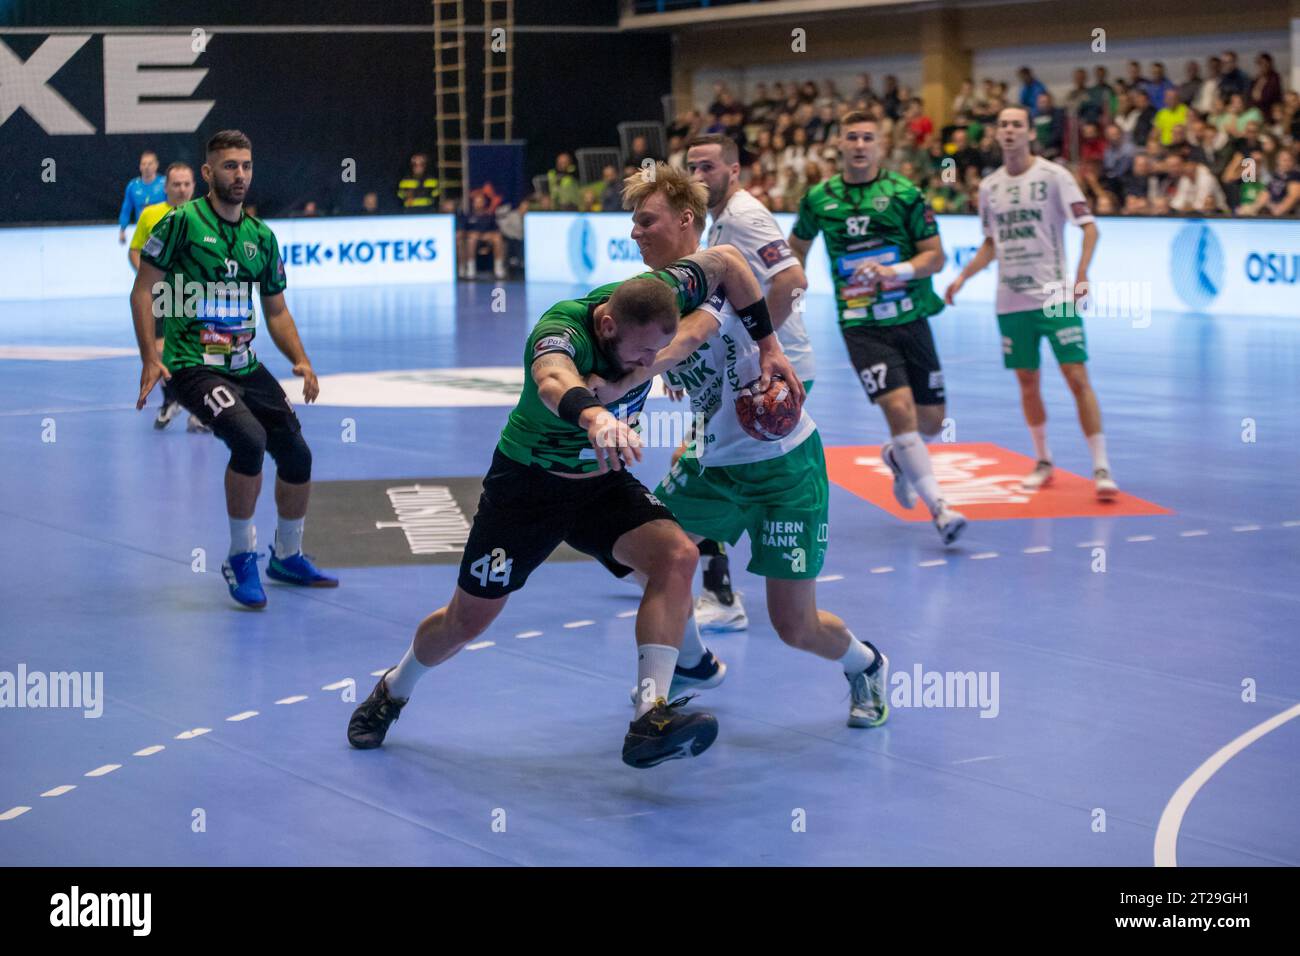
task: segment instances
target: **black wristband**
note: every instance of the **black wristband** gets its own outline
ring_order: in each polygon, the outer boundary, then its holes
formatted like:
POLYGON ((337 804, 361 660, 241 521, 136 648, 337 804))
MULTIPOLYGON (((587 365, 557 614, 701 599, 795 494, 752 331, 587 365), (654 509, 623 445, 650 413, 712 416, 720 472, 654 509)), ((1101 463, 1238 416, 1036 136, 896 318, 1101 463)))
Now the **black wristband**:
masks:
POLYGON ((579 417, 585 409, 593 407, 604 407, 589 388, 576 386, 567 391, 558 403, 557 414, 561 419, 577 427, 581 427, 579 423, 579 417))
POLYGON ((760 298, 757 302, 743 309, 738 310, 738 314, 751 338, 756 342, 764 338, 773 332, 769 310, 765 299, 760 298))

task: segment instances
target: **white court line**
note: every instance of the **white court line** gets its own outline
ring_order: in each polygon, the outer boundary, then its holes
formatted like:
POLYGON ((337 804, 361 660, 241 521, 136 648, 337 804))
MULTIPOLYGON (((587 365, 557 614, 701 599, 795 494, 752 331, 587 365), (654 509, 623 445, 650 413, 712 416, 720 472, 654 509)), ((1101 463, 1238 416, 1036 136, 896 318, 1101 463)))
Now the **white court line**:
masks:
POLYGON ((542 636, 543 632, 541 631, 533 630, 531 631, 520 632, 514 636, 518 639, 528 639, 542 636))
POLYGON ((825 583, 843 580, 843 575, 835 574, 830 575, 826 575, 816 578, 816 583, 825 583))
POLYGON ((1000 554, 997 552, 983 552, 976 554, 970 555, 970 560, 983 560, 997 558, 1000 554))
POLYGON ((948 564, 947 559, 933 559, 931 560, 923 561, 918 563, 917 567, 934 567, 948 564))
POLYGON ((1207 536, 1210 532, 1204 529, 1195 529, 1186 531, 1180 532, 1180 537, 1188 537, 1207 536))
POLYGON ((1178 866, 1176 856, 1178 832, 1186 810, 1197 793, 1212 776, 1234 756, 1255 741, 1290 720, 1300 715, 1300 702, 1290 708, 1248 730, 1220 749, 1196 769, 1182 784, 1170 799, 1160 818, 1154 843, 1154 862, 1156 866, 1178 866))
POLYGON ((1075 546, 1078 548, 1083 548, 1104 547, 1107 542, 1100 540, 1093 540, 1089 541, 1080 542, 1075 546))
POLYGON ((1282 527, 1300 527, 1300 520, 1289 520, 1282 522, 1282 527))
POLYGON ((29 806, 16 806, 0 814, 0 821, 5 821, 13 819, 33 809, 29 806))
POLYGON ((616 615, 616 618, 623 619, 635 617, 638 613, 638 610, 630 610, 626 611, 620 612, 616 615))
POLYGON ((165 749, 164 745, 153 745, 142 749, 133 753, 133 756, 141 757, 145 757, 153 755, 165 749))
POLYGON ((61 785, 46 791, 39 795, 42 797, 56 797, 64 794, 72 790, 76 789, 76 785, 61 785))
POLYGON ((348 678, 325 685, 320 689, 330 691, 340 690, 356 683, 352 678, 348 678))
POLYGON ((466 650, 472 651, 484 649, 490 647, 495 646, 495 641, 480 641, 482 642, 473 643, 466 646, 466 650))
POLYGON ((106 775, 123 766, 119 764, 106 764, 84 774, 85 777, 98 777, 106 775))
POLYGON ((382 677, 387 673, 388 669, 386 668, 370 672, 369 676, 376 677, 382 677))
POLYGON ((572 621, 564 624, 563 627, 567 629, 571 629, 583 627, 591 625, 595 623, 595 620, 585 619, 584 620, 572 621))
POLYGON ((275 705, 290 705, 308 699, 306 695, 294 695, 275 701, 275 705))
POLYGON ((255 710, 251 710, 238 713, 226 718, 226 721, 231 722, 240 722, 256 716, 260 713, 255 710))
POLYGON ((211 728, 205 728, 199 727, 176 735, 175 739, 182 740, 188 740, 211 732, 211 728))
POLYGON ((1023 549, 1022 553, 1027 554, 1035 554, 1051 552, 1052 548, 1048 546, 1033 546, 1023 549))
POLYGON ((1006 755, 987 755, 985 756, 979 756, 956 761, 953 762, 953 765, 960 765, 996 759, 999 759, 1006 755))
POLYGON ((1260 530, 1261 526, 1257 524, 1249 524, 1236 526, 1231 529, 1235 532, 1251 532, 1260 530))
POLYGON ((870 574, 892 573, 895 569, 891 566, 883 566, 870 569, 870 574))
POLYGON ((1143 542, 1155 540, 1155 535, 1136 535, 1127 537, 1125 541, 1132 542, 1143 542))

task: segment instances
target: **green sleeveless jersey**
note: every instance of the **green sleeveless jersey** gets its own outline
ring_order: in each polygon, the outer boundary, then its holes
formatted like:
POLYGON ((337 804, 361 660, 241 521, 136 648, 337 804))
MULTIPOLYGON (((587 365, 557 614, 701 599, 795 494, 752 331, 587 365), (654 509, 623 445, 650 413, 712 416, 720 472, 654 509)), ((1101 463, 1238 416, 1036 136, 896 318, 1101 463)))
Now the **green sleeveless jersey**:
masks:
POLYGON ((220 218, 205 195, 171 211, 159 222, 142 248, 141 258, 164 272, 162 284, 154 290, 153 311, 164 319, 164 363, 170 370, 203 365, 234 375, 246 375, 260 365, 251 344, 256 333, 257 313, 254 304, 259 295, 278 295, 287 285, 275 235, 262 221, 243 212, 237 225, 220 218))
POLYGON ((876 293, 852 280, 853 271, 867 259, 877 259, 882 265, 905 261, 916 255, 918 242, 938 235, 938 227, 921 191, 905 177, 883 169, 872 182, 846 185, 840 173, 811 187, 801 202, 792 235, 810 243, 819 232, 823 233, 831 266, 840 327, 900 325, 939 313, 944 303, 934 291, 930 277, 915 279, 895 289, 884 289, 876 293))
MULTIPOLYGON (((611 297, 621 281, 601 286, 581 298, 558 302, 547 310, 528 336, 523 356, 525 372, 522 393, 499 439, 498 448, 504 455, 522 464, 538 466, 549 471, 570 474, 596 473, 599 468, 586 431, 561 419, 542 402, 531 374, 532 362, 550 352, 566 354, 584 377, 592 373, 608 378, 620 377, 620 368, 602 349, 593 327, 593 310, 611 297)), ((674 290, 681 315, 686 315, 701 305, 709 294, 703 271, 694 261, 682 259, 659 271, 641 274, 635 278, 658 278, 674 290)), ((617 416, 635 424, 653 384, 652 379, 605 406, 617 416)))

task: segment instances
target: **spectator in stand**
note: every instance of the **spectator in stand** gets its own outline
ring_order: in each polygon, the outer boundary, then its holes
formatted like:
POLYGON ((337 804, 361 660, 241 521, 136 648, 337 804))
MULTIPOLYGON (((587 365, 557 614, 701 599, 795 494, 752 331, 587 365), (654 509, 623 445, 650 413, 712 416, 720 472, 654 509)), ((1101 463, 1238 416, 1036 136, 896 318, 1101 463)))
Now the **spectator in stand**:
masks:
POLYGON ((1152 103, 1145 88, 1137 88, 1133 93, 1137 116, 1132 132, 1132 138, 1135 145, 1144 148, 1153 130, 1157 109, 1152 103))
POLYGON ((1279 140, 1285 140, 1290 138, 1289 123, 1286 116, 1286 109, 1284 101, 1280 100, 1273 104, 1269 112, 1264 129, 1270 135, 1279 140))
POLYGON ((605 165, 602 171, 602 190, 599 197, 599 206, 602 211, 617 211, 622 209, 623 180, 619 177, 617 168, 612 165, 605 165))
POLYGON ((577 168, 572 156, 566 152, 557 155, 555 167, 547 173, 548 194, 552 209, 574 211, 578 209, 582 197, 577 175, 577 168))
POLYGON ((144 208, 166 201, 165 178, 158 175, 159 161, 156 153, 149 149, 141 154, 139 161, 139 176, 130 180, 125 188, 123 200, 119 215, 119 244, 126 244, 126 229, 129 224, 136 222, 144 208))
POLYGON ((1243 206, 1238 210, 1241 215, 1268 215, 1276 217, 1295 217, 1300 211, 1300 174, 1293 149, 1280 149, 1275 159, 1275 170, 1265 189, 1258 194, 1249 206, 1243 206))
POLYGON ((377 192, 372 191, 367 193, 363 196, 361 215, 375 215, 380 213, 379 196, 377 192))
POLYGON ((749 116, 754 123, 767 123, 775 111, 777 104, 772 100, 765 83, 759 82, 756 86, 754 95, 749 104, 749 116))
POLYGON ((1284 97, 1283 102, 1287 135, 1293 140, 1300 140, 1300 92, 1292 90, 1287 92, 1284 97))
POLYGON ((1185 79, 1177 88, 1179 100, 1190 108, 1195 109, 1195 104, 1200 94, 1204 84, 1200 76, 1200 63, 1194 59, 1189 59, 1185 65, 1185 79))
POLYGON ((1212 214, 1229 212, 1228 205, 1218 181, 1204 165, 1191 160, 1185 160, 1176 152, 1170 155, 1166 161, 1166 172, 1174 184, 1174 190, 1169 202, 1169 209, 1178 213, 1212 214))
POLYGON ((916 141, 915 137, 909 129, 902 128, 896 144, 888 155, 888 164, 890 168, 901 171, 902 165, 907 162, 911 162, 915 169, 925 162, 924 149, 920 147, 916 141))
POLYGON ((502 280, 506 278, 505 261, 505 240, 500 231, 495 216, 489 209, 489 201, 481 189, 470 193, 470 208, 463 218, 463 228, 460 236, 461 248, 458 259, 462 278, 477 278, 477 253, 482 244, 489 244, 493 253, 495 279, 502 280))
POLYGON ((1247 125, 1253 122, 1259 125, 1263 124, 1263 114, 1256 108, 1252 106, 1247 108, 1245 104, 1245 97, 1239 93, 1235 93, 1230 96, 1226 111, 1215 119, 1216 126, 1231 138, 1238 138, 1244 135, 1247 125))
POLYGON ((405 211, 415 212, 430 211, 437 202, 440 192, 439 181, 430 173, 427 154, 417 153, 410 157, 408 174, 399 180, 396 194, 405 211))
POLYGON ((951 158, 954 159, 958 178, 964 182, 968 169, 979 169, 981 164, 980 150, 969 143, 967 130, 962 128, 956 128, 953 133, 952 141, 949 145, 951 158))
POLYGON ((907 128, 913 135, 918 144, 926 144, 934 130, 933 122, 928 116, 924 115, 922 101, 918 98, 912 98, 908 100, 904 114, 907 128))
POLYGON ((1154 127, 1159 134, 1161 145, 1168 147, 1173 143, 1173 127, 1178 126, 1186 126, 1189 114, 1187 106, 1180 101, 1178 90, 1171 85, 1164 89, 1162 108, 1158 111, 1154 119, 1154 127))
POLYGON ((967 79, 962 82, 958 93, 954 98, 952 109, 953 114, 959 116, 963 114, 971 115, 976 103, 973 80, 967 79))
POLYGON ((1217 56, 1210 56, 1207 61, 1207 75, 1201 82, 1200 89, 1195 98, 1190 103, 1195 110, 1203 115, 1207 115, 1214 109, 1216 100, 1219 95, 1219 87, 1222 80, 1222 60, 1217 56))
POLYGON ((1282 101, 1282 87, 1281 78, 1275 69, 1272 56, 1266 52, 1261 52, 1255 60, 1257 72, 1251 84, 1250 97, 1252 105, 1261 111, 1265 116, 1269 115, 1274 104, 1282 101))
MULTIPOLYGON (((1256 215, 1256 204, 1267 201, 1266 183, 1262 181, 1261 176, 1253 173, 1249 176, 1242 176, 1234 182, 1225 180, 1225 191, 1228 195, 1230 204, 1237 215, 1256 215), (1250 212, 1245 211, 1245 207, 1252 207, 1250 212)), ((1248 161, 1250 169, 1266 175, 1267 161, 1262 149, 1256 149, 1246 157, 1244 163, 1248 161)))
POLYGON ((1245 97, 1249 95, 1251 84, 1249 79, 1243 71, 1238 67, 1237 54, 1233 51, 1225 51, 1222 57, 1223 74, 1219 84, 1219 93, 1226 100, 1230 100, 1233 94, 1239 94, 1245 97))
POLYGON ((1159 61, 1154 61, 1151 67, 1152 75, 1143 85, 1152 104, 1159 106, 1165 103, 1166 99, 1165 95, 1167 91, 1172 90, 1176 91, 1177 87, 1166 77, 1163 63, 1159 61))
POLYGON ((1118 108, 1113 121, 1121 130, 1126 140, 1136 147, 1136 139, 1134 134, 1140 113, 1136 103, 1137 97, 1133 91, 1129 90, 1120 94, 1118 98, 1118 108))
POLYGON ((996 139, 996 128, 992 123, 984 126, 981 140, 979 144, 980 158, 980 176, 984 177, 992 174, 1002 163, 1002 156, 1000 147, 996 139))
POLYGON ((1104 107, 1101 97, 1093 93, 1093 88, 1087 84, 1087 70, 1078 67, 1073 73, 1074 85, 1067 97, 1067 110, 1070 115, 1077 116, 1081 123, 1089 123, 1100 124, 1104 117, 1104 107))
POLYGON ((1079 161, 1083 164, 1090 164, 1095 171, 1100 171, 1107 143, 1099 125, 1094 122, 1087 122, 1082 124, 1080 132, 1079 151, 1079 161))
POLYGON ((817 113, 810 121, 806 128, 812 142, 821 144, 836 134, 838 125, 835 119, 833 105, 828 104, 819 107, 817 113))
POLYGON ((1142 75, 1140 63, 1136 60, 1130 60, 1127 65, 1127 73, 1125 84, 1128 90, 1132 91, 1144 88, 1147 79, 1142 75))
POLYGON ((1101 181, 1105 189, 1117 196, 1123 195, 1123 181, 1131 172, 1137 150, 1117 123, 1113 122, 1107 126, 1105 136, 1105 147, 1102 158, 1101 181))
POLYGON ((876 94, 872 85, 872 80, 870 74, 865 72, 858 74, 857 83, 853 98, 855 99, 865 99, 869 101, 877 99, 876 94))
POLYGON ((898 81, 895 75, 890 74, 885 76, 883 93, 881 98, 886 115, 892 120, 897 121, 899 117, 901 106, 898 87, 898 81))
POLYGON ((1038 154, 1048 159, 1055 159, 1061 155, 1064 147, 1065 127, 1064 111, 1058 107, 1054 106, 1051 94, 1045 90, 1038 95, 1033 116, 1033 123, 1038 154))
POLYGON ((1041 95, 1047 92, 1046 87, 1034 77, 1032 70, 1025 65, 1018 70, 1018 76, 1021 82, 1021 87, 1018 102, 1029 111, 1032 115, 1035 111, 1041 95))
MULTIPOLYGON (((626 160, 627 164, 632 165, 638 168, 643 168, 647 159, 654 163, 662 159, 650 149, 647 139, 644 135, 637 135, 632 139, 626 160)), ((733 111, 728 111, 722 115, 729 117, 735 115, 733 111)), ((724 124, 724 131, 727 129, 724 124)))
POLYGON ((1100 192, 1096 198, 1094 211, 1096 215, 1114 215, 1118 213, 1118 208, 1115 195, 1110 192, 1100 192))
POLYGON ((1140 152, 1135 155, 1131 172, 1123 178, 1122 185, 1123 211, 1124 215, 1145 215, 1150 213, 1152 208, 1151 200, 1155 187, 1153 166, 1150 157, 1144 152, 1140 152))

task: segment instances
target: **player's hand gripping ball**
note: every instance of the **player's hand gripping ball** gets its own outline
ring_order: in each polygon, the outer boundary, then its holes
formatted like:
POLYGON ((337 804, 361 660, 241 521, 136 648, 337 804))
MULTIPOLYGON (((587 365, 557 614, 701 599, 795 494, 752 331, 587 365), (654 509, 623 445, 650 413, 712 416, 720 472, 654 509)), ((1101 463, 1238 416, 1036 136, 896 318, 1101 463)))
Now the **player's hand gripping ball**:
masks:
POLYGON ((778 375, 773 375, 765 392, 758 391, 758 378, 743 386, 735 400, 737 415, 742 428, 753 438, 764 441, 776 441, 790 434, 800 420, 801 408, 786 380, 778 375))

